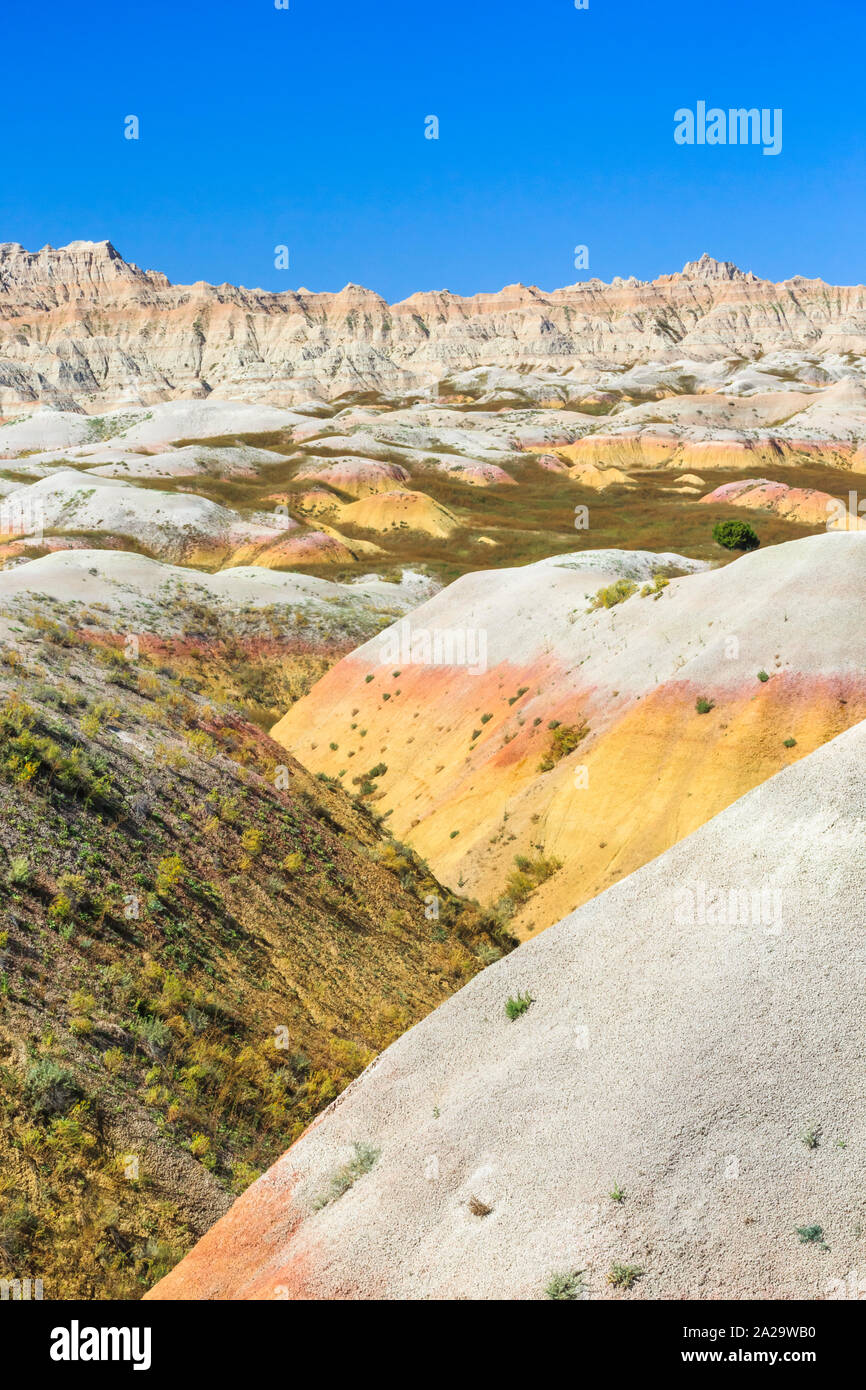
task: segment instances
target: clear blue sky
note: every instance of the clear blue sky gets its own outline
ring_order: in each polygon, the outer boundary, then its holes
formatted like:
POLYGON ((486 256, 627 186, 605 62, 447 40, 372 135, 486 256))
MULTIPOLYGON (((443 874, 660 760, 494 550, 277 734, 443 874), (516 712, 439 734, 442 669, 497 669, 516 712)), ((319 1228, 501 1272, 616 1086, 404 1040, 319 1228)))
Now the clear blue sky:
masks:
POLYGON ((289 11, 275 10, 273 0, 147 0, 141 4, 47 0, 37 7, 9 3, 2 20, 0 238, 29 247, 109 237, 126 257, 182 283, 202 279, 273 288, 337 289, 354 280, 396 300, 418 289, 494 290, 515 280, 551 288, 593 275, 651 278, 707 251, 772 279, 801 273, 844 284, 866 281, 865 0, 729 0, 720 6, 682 0, 592 0, 586 12, 565 0, 290 0, 289 11), (752 147, 678 147, 673 140, 673 111, 701 100, 711 105, 783 108, 783 150, 775 159, 752 147), (573 247, 589 245, 590 271, 574 270, 573 247), (424 118, 434 113, 440 120, 440 140, 424 139, 424 118), (123 119, 140 117, 140 141, 123 139, 123 119), (290 269, 274 269, 274 246, 290 246, 290 269))

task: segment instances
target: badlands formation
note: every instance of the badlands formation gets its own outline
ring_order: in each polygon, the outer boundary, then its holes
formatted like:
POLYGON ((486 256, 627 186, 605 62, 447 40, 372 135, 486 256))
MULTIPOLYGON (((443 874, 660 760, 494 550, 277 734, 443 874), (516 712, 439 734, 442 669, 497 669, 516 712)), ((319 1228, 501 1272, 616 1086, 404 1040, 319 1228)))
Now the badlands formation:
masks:
POLYGON ((673 554, 625 551, 582 552, 518 568, 464 576, 335 665, 272 731, 306 767, 340 778, 346 769, 378 765, 375 799, 393 833, 413 844, 442 878, 490 905, 507 897, 516 857, 558 867, 524 904, 519 880, 514 925, 521 935, 550 923, 666 849, 760 782, 866 716, 866 641, 858 615, 866 594, 863 541, 857 534, 826 534, 756 551, 718 570, 673 554), (594 607, 595 595, 622 580, 635 592, 610 608, 594 607), (464 646, 463 664, 435 663, 437 645, 444 658, 464 646))
POLYGON ((667 366, 670 378, 690 375, 699 387, 728 377, 755 390, 794 386, 801 357, 807 382, 827 381, 866 350, 866 292, 863 287, 834 287, 798 276, 777 286, 706 256, 652 282, 617 278, 610 286, 595 279, 550 292, 521 285, 464 298, 445 290, 419 293, 393 306, 372 291, 350 284, 337 294, 294 290, 276 293, 224 285, 172 285, 164 275, 126 262, 109 242, 80 242, 30 253, 16 243, 0 244, 0 406, 10 415, 41 401, 62 409, 84 405, 91 414, 124 405, 211 394, 282 405, 364 391, 403 395, 479 367, 548 374, 550 398, 563 402, 592 399, 602 382, 581 379, 579 368, 654 384, 667 366), (657 363, 656 372, 640 372, 639 367, 657 363))
POLYGON ((576 526, 583 547, 633 546, 716 559, 700 499, 709 497, 717 519, 760 507, 764 542, 823 529, 827 505, 843 506, 866 466, 866 291, 797 278, 775 285, 706 256, 652 282, 592 280, 548 293, 523 285, 463 299, 446 291, 416 295, 396 306, 355 285, 335 294, 170 284, 164 275, 127 263, 107 241, 31 252, 7 242, 0 249, 0 559, 84 546, 137 550, 153 559, 215 571, 231 566, 336 570, 361 578, 371 566, 421 561, 444 581, 472 570, 529 561, 573 550, 576 526), (747 492, 746 479, 775 486, 775 492, 747 492))
POLYGON ((652 282, 594 280, 549 292, 522 286, 464 298, 439 290, 392 305, 356 285, 334 294, 175 284, 125 261, 107 241, 32 252, 0 244, 0 775, 3 779, 0 1058, 11 1096, 0 1116, 0 1153, 11 1172, 11 1217, 0 1211, 0 1275, 21 1258, 49 1271, 67 1295, 177 1297, 539 1298, 544 1297, 819 1297, 860 1258, 863 1119, 854 1084, 863 1049, 857 858, 865 811, 857 780, 866 714, 866 571, 859 480, 866 472, 866 290, 797 277, 776 285, 706 256, 652 282), (148 1155, 148 1184, 115 1190, 116 1144, 130 1144, 126 1115, 148 1155), (760 547, 739 555, 716 542, 717 522, 748 523, 760 547), (56 1209, 54 1178, 76 1172, 74 1211, 56 1209), (287 1018, 292 1047, 275 1055, 272 1021, 287 1018))
POLYGON ((702 499, 710 498, 714 521, 761 508, 763 543, 823 530, 823 507, 845 508, 866 465, 866 291, 797 278, 776 285, 706 256, 654 281, 590 281, 548 293, 520 286, 465 299, 441 290, 389 306, 373 292, 350 286, 338 294, 171 285, 163 275, 128 264, 109 243, 77 243, 32 254, 8 242, 0 250, 0 559, 28 558, 75 547, 136 550, 154 560, 214 571, 240 565, 364 578, 372 568, 420 564, 442 582, 471 571, 543 559, 580 548, 634 547, 718 560, 702 499), (771 492, 748 492, 745 480, 771 485, 771 492))

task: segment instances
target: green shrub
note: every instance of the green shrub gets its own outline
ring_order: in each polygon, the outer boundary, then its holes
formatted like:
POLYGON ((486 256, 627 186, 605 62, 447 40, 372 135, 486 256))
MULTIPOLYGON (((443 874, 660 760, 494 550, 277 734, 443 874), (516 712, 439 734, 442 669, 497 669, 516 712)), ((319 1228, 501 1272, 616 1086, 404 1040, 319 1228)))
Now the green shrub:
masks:
POLYGON ((749 524, 738 520, 729 519, 715 524, 712 534, 714 541, 725 549, 743 551, 751 551, 759 547, 760 543, 758 536, 749 524))
POLYGON ((179 856, 175 854, 162 858, 158 864, 155 890, 158 896, 166 896, 176 885, 183 874, 183 863, 179 856))
POLYGON ((363 1143, 354 1143, 354 1156, 333 1174, 327 1191, 315 1199, 313 1205, 315 1210, 319 1210, 341 1196, 353 1186, 356 1181, 374 1167, 380 1156, 380 1150, 363 1143))
POLYGON ((585 722, 578 725, 563 725, 556 720, 547 727, 554 729, 546 752, 539 765, 538 770, 544 772, 551 770, 557 762, 574 751, 587 735, 590 730, 585 722))
POLYGON ((638 584, 623 578, 611 585, 598 590, 593 599, 589 612, 602 608, 608 609, 628 599, 637 591, 638 584))
POLYGON ((562 861, 553 857, 546 859, 542 856, 534 859, 519 855, 515 859, 515 870, 510 874, 507 884, 507 895, 517 903, 525 902, 535 889, 552 876, 562 865, 562 861))
POLYGON ((509 997, 505 1004, 505 1011, 507 1016, 510 1021, 514 1021, 525 1013, 529 1008, 533 1001, 532 997, 528 992, 524 994, 518 992, 517 997, 509 997))
POLYGON ((580 1270, 565 1274, 556 1274, 552 1276, 545 1289, 545 1294, 548 1299, 555 1300, 579 1300, 585 1291, 584 1270, 580 1270))
POLYGON ((8 878, 11 885, 18 886, 25 886, 30 882, 31 876, 31 871, 29 863, 26 857, 22 856, 17 856, 10 859, 10 864, 8 878))
POLYGON ((643 1271, 640 1267, 614 1262, 607 1276, 607 1282, 614 1287, 626 1289, 630 1289, 643 1274, 643 1271))
POLYGON ((25 1200, 19 1199, 4 1206, 4 1210, 0 1214, 0 1253, 4 1254, 10 1264, 16 1263, 27 1255, 33 1238, 39 1230, 40 1220, 25 1200))
POLYGON ((810 1244, 815 1244, 824 1250, 828 1249, 825 1242, 823 1228, 819 1225, 810 1225, 812 1226, 797 1227, 795 1229, 801 1243, 810 1244))
POLYGON ((259 827, 250 827, 241 835, 241 844, 244 850, 251 856, 256 857, 262 852, 265 841, 265 832, 259 827))
POLYGON ((48 911, 49 917, 56 921, 63 922, 69 921, 72 916, 73 910, 73 906, 69 896, 64 893, 60 893, 54 897, 49 906, 48 911))
POLYGON ((82 1097, 82 1088, 72 1073, 51 1058, 40 1058, 29 1065, 25 1075, 24 1088, 25 1094, 35 1113, 45 1116, 62 1115, 71 1109, 82 1097))

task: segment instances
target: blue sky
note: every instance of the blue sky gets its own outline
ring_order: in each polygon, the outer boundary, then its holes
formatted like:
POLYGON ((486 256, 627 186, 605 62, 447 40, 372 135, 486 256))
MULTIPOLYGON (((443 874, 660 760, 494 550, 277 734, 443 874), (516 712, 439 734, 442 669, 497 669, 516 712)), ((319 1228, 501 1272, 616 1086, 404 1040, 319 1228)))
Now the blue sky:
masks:
POLYGON ((0 237, 29 247, 108 237, 126 257, 181 282, 203 279, 271 288, 337 289, 353 280, 396 300, 422 288, 474 293, 517 281, 553 288, 591 275, 653 278, 706 251, 773 279, 801 273, 844 284, 866 281, 863 61, 866 13, 862 0, 730 0, 720 7, 678 0, 592 0, 584 12, 568 0, 294 0, 285 12, 268 0, 64 4, 49 0, 37 8, 7 5, 3 21, 3 80, 0 89, 0 237), (775 158, 752 146, 682 147, 673 143, 674 110, 702 100, 711 105, 783 108, 783 149, 775 158), (140 140, 124 140, 124 117, 139 116, 140 140), (589 271, 574 269, 574 245, 589 247, 589 271), (290 247, 289 270, 274 267, 276 245, 290 247), (426 116, 439 117, 440 139, 424 139, 426 116))

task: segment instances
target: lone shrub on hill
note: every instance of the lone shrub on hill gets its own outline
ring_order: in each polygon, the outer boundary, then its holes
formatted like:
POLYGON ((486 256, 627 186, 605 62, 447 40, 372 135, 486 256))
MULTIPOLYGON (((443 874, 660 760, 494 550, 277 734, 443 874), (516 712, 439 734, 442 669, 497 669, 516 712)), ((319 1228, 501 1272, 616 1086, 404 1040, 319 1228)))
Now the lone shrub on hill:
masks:
POLYGON ((750 525, 742 521, 730 519, 716 523, 713 529, 713 538, 716 543, 729 550, 751 551, 759 547, 760 543, 758 536, 750 525))
POLYGON ((553 857, 548 860, 541 856, 534 860, 518 854, 515 858, 516 869, 509 876, 507 887, 508 895, 514 902, 520 904, 526 901, 532 892, 562 867, 562 861, 553 857))

